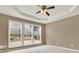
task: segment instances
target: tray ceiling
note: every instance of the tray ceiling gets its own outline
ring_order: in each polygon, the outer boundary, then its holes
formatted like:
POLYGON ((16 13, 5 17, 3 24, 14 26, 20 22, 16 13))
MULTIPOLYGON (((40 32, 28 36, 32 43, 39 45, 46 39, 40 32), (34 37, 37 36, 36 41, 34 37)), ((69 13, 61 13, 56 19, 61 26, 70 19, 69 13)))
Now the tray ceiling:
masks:
MULTIPOLYGON (((38 22, 46 24, 47 23, 48 23, 59 20, 63 18, 75 15, 79 14, 79 6, 75 5, 76 6, 72 5, 55 5, 55 9, 48 10, 48 11, 50 14, 50 16, 45 15, 47 14, 42 13, 36 14, 37 10, 38 11, 42 9, 40 7, 42 6, 34 5, 4 5, 0 6, 0 13, 8 15, 17 17, 29 20, 38 22)), ((50 6, 52 5, 48 5, 48 7, 50 6)))

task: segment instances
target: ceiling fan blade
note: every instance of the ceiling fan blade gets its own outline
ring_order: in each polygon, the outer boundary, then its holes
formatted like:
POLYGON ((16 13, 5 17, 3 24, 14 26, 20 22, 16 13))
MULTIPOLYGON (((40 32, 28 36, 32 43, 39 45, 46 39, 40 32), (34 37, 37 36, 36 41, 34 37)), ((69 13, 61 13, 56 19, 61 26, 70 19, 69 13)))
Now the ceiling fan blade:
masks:
POLYGON ((41 12, 42 11, 38 11, 38 12, 35 13, 37 14, 41 12))
POLYGON ((47 9, 54 9, 56 7, 54 6, 50 6, 52 7, 48 7, 47 9))
POLYGON ((46 10, 46 14, 49 16, 50 15, 46 10))

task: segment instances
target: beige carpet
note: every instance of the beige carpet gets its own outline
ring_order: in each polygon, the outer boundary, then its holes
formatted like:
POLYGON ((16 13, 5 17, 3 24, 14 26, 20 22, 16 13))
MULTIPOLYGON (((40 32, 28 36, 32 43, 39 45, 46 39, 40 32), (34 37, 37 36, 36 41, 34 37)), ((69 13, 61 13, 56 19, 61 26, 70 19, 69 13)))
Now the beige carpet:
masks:
POLYGON ((79 51, 77 50, 64 48, 55 46, 49 45, 44 45, 36 47, 26 49, 13 51, 7 53, 78 53, 79 51))

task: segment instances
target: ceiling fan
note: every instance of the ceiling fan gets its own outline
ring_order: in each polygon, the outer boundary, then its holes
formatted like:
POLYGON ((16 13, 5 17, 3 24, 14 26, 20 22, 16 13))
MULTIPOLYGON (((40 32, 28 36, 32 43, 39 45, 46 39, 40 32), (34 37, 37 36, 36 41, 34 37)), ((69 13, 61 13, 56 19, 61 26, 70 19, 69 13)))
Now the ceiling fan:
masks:
POLYGON ((54 6, 47 7, 46 5, 42 5, 41 8, 41 10, 35 13, 37 14, 42 12, 48 14, 46 15, 50 16, 50 13, 49 15, 48 10, 53 9, 56 7, 54 6))

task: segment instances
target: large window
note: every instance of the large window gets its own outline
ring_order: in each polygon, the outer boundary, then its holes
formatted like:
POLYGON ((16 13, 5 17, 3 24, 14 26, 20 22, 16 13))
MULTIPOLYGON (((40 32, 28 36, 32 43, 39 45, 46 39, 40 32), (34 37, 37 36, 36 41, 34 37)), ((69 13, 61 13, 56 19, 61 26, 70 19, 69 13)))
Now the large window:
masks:
POLYGON ((8 42, 9 48, 17 47, 22 46, 32 45, 37 44, 41 44, 41 26, 29 24, 16 21, 11 21, 10 19, 9 24, 9 37, 8 42))

